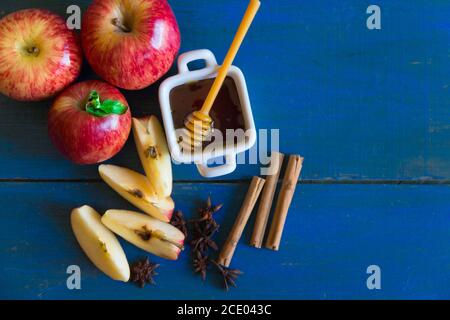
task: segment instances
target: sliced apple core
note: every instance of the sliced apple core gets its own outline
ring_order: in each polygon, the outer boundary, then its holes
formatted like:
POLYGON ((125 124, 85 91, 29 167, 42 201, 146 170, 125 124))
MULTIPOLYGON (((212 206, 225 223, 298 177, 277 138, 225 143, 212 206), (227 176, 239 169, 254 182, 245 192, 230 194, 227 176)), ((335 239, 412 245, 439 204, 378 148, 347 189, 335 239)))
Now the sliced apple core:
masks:
POLYGON ((179 242, 172 240, 165 235, 161 230, 149 230, 146 224, 142 226, 141 230, 134 230, 137 235, 142 239, 145 241, 151 240, 149 239, 153 237, 158 239, 162 241, 166 241, 171 244, 175 245, 177 247, 181 250, 184 250, 184 245, 179 243, 179 242))
POLYGON ((160 221, 149 216, 132 211, 120 210, 108 210, 102 218, 102 223, 112 231, 138 247, 146 251, 167 259, 176 260, 183 247, 185 237, 181 231, 168 223, 160 221))
POLYGON ((124 198, 146 213, 158 219, 166 222, 170 221, 174 207, 173 199, 169 197, 160 198, 157 194, 147 178, 141 174, 126 168, 112 165, 99 165, 99 171, 100 175, 107 184, 124 198))
POLYGON ((159 196, 164 197, 170 196, 172 189, 172 172, 171 159, 163 129, 158 119, 154 116, 139 119, 133 118, 133 133, 138 153, 145 172, 150 182, 159 196))

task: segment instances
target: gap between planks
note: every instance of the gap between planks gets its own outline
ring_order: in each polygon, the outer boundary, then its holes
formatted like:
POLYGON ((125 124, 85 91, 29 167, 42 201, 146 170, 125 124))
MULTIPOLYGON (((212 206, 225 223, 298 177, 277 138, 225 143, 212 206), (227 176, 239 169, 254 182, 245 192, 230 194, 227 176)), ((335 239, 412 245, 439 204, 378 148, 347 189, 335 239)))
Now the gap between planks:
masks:
MULTIPOLYGON (((297 184, 324 185, 401 185, 450 185, 450 179, 446 179, 438 180, 440 179, 414 180, 391 180, 383 179, 361 180, 334 180, 328 179, 324 180, 316 179, 302 179, 297 184)), ((104 183, 101 179, 94 178, 92 179, 43 179, 19 178, 0 178, 0 183, 104 183)), ((239 184, 249 183, 251 179, 212 180, 174 180, 175 184, 239 184)), ((281 183, 280 179, 277 183, 281 183)))

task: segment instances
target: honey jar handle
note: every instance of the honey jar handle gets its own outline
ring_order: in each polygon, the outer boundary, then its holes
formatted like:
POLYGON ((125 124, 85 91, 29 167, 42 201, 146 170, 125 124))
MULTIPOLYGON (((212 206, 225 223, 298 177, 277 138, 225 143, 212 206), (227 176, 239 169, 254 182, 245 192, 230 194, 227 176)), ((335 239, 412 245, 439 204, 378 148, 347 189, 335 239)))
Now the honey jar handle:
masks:
POLYGON ((218 94, 228 73, 228 71, 233 62, 240 47, 252 23, 261 4, 259 0, 250 0, 250 2, 240 25, 234 38, 234 39, 221 67, 219 69, 218 74, 200 111, 202 113, 208 115, 218 94))
POLYGON ((195 50, 184 53, 179 56, 178 61, 178 69, 179 73, 186 73, 190 71, 188 65, 190 63, 194 61, 200 60, 204 60, 206 64, 206 67, 217 67, 217 61, 213 53, 209 50, 205 49, 200 49, 202 50, 195 50))
POLYGON ((197 164, 197 168, 199 172, 203 177, 208 178, 212 178, 221 176, 226 175, 236 170, 237 165, 236 158, 236 154, 229 154, 225 155, 225 163, 221 165, 212 167, 208 167, 207 163, 201 164, 197 164))

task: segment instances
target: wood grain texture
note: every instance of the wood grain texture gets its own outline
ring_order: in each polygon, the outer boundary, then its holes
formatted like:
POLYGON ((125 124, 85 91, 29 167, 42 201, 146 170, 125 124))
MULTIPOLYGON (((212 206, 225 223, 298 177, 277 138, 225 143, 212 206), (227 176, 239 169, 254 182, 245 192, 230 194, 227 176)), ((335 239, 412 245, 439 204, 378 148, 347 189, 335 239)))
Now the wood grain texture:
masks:
MULTIPOLYGON (((110 208, 134 209, 103 183, 0 183, 1 222, 0 227, 0 298, 62 299, 67 298, 97 299, 102 298, 141 299, 228 299, 250 298, 272 299, 317 298, 321 299, 342 298, 449 298, 450 276, 446 267, 450 264, 450 222, 448 218, 450 186, 336 185, 303 185, 296 194, 292 208, 295 213, 288 216, 280 252, 253 248, 247 245, 252 228, 247 228, 233 259, 232 267, 242 269, 245 273, 238 281, 239 288, 226 293, 221 287, 220 279, 212 273, 203 284, 199 276, 193 275, 189 260, 190 250, 183 251, 180 261, 167 261, 151 256, 152 260, 161 264, 156 286, 140 289, 130 284, 118 283, 106 277, 91 264, 78 246, 70 228, 69 215, 72 208, 87 203, 102 212, 110 208), (373 264, 380 265, 382 272, 382 291, 366 289, 366 268, 373 264), (70 291, 66 287, 66 267, 73 264, 80 265, 82 273, 81 290, 70 291)), ((217 236, 218 244, 222 244, 236 216, 248 186, 239 184, 175 184, 174 198, 187 217, 192 217, 196 209, 211 192, 213 203, 225 203, 217 217, 222 226, 217 236)), ((121 240, 128 258, 132 261, 146 254, 121 240)), ((254 224, 252 218, 247 226, 254 224)))
MULTIPOLYGON (((188 249, 177 263, 152 258, 162 264, 156 286, 140 290, 133 286, 112 281, 95 269, 78 247, 70 228, 69 215, 72 208, 88 203, 102 212, 109 208, 134 209, 102 183, 90 181, 98 179, 97 166, 76 166, 62 158, 47 138, 47 112, 52 100, 36 103, 19 103, 0 95, 0 180, 31 179, 32 183, 0 182, 0 298, 63 299, 120 299, 253 299, 410 298, 449 299, 450 276, 447 267, 450 263, 449 186, 371 184, 386 180, 399 180, 410 183, 429 181, 448 184, 450 180, 450 89, 449 76, 450 2, 438 0, 377 0, 382 9, 382 30, 370 31, 365 28, 367 3, 350 0, 320 1, 277 0, 265 1, 234 63, 245 73, 257 129, 280 129, 280 150, 287 155, 300 153, 309 160, 302 173, 302 179, 313 180, 319 184, 304 184, 296 191, 279 252, 248 247, 253 223, 251 218, 231 265, 246 272, 238 281, 239 288, 226 293, 220 288, 220 279, 213 275, 204 283, 192 273, 188 249), (66 287, 66 267, 76 263, 82 268, 82 291, 69 291, 66 287), (382 291, 369 291, 366 287, 366 267, 372 264, 380 265, 382 272, 382 291), (54 179, 92 182, 42 182, 54 179), (363 184, 335 184, 343 182, 363 184)), ((239 0, 170 0, 182 32, 182 51, 210 48, 221 62, 247 2, 239 0)), ((187 183, 201 178, 193 165, 174 166, 174 199, 189 218, 210 193, 214 202, 226 204, 217 218, 223 224, 217 239, 222 245, 238 212, 248 186, 247 179, 260 174, 259 165, 239 165, 235 173, 219 179, 233 179, 242 183, 187 183)), ((34 7, 47 8, 64 16, 68 5, 78 4, 84 12, 90 0, 17 0, 0 2, 0 17, 19 9, 34 7)), ((157 97, 158 83, 140 92, 123 91, 135 116, 160 114, 157 97)), ((109 162, 143 172, 131 137, 125 148, 109 162)), ((143 256, 143 252, 122 241, 130 261, 143 256)), ((96 78, 85 62, 80 80, 96 78)), ((176 73, 175 66, 168 75, 176 73)))
MULTIPOLYGON (((281 152, 287 153, 302 153, 307 159, 314 159, 304 171, 304 179, 350 180, 387 179, 450 179, 450 110, 448 70, 450 66, 448 47, 450 32, 448 20, 449 3, 442 1, 420 1, 381 0, 376 3, 382 7, 382 30, 370 31, 366 28, 366 3, 359 3, 351 0, 306 2, 293 0, 265 1, 234 63, 246 74, 257 129, 280 128, 281 152)), ((62 159, 49 142, 46 131, 46 113, 51 101, 34 104, 18 103, 0 96, 0 152, 2 159, 0 178, 97 178, 95 167, 77 167, 62 159)), ((178 19, 182 35, 182 52, 194 49, 209 48, 215 53, 219 61, 223 59, 246 3, 239 0, 200 0, 190 1, 172 0, 171 4, 178 19)), ((135 116, 160 113, 156 95, 158 84, 139 92, 125 92, 135 116)), ((2 15, 24 7, 44 7, 65 15, 65 8, 75 1, 61 0, 18 0, 1 2, 0 9, 2 15)), ((138 170, 139 162, 131 143, 112 161, 138 170)), ((194 166, 176 166, 174 172, 175 179, 182 180, 200 178, 194 166)), ((244 165, 226 179, 246 178, 259 174, 259 165, 244 165)), ((81 79, 95 77, 86 65, 81 79)), ((77 0, 83 11, 90 0, 77 0)))

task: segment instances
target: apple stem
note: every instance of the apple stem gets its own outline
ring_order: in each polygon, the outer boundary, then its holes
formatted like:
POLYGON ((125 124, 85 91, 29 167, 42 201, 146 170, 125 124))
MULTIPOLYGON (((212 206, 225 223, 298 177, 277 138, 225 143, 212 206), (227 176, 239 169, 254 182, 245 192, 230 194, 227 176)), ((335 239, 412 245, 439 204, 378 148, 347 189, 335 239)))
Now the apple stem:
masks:
POLYGON ((115 18, 113 19, 112 20, 112 24, 119 28, 122 32, 128 33, 131 32, 131 29, 126 26, 121 22, 119 18, 115 18))
POLYGON ((107 116, 112 114, 121 115, 127 112, 128 107, 120 102, 121 101, 107 99, 102 102, 101 103, 99 95, 96 90, 92 90, 88 96, 88 100, 85 106, 85 110, 89 113, 93 115, 98 117, 102 117, 107 116))

